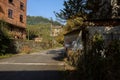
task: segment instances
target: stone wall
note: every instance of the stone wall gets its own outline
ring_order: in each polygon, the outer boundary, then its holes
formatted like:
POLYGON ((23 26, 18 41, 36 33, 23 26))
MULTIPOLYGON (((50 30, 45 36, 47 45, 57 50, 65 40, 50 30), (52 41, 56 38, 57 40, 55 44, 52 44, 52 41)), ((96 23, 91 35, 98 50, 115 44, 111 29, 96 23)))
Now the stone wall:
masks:
POLYGON ((47 43, 43 43, 37 42, 31 40, 27 41, 29 40, 13 40, 12 46, 14 43, 14 47, 17 53, 28 53, 36 51, 40 51, 41 50, 50 48, 50 47, 47 43))
POLYGON ((120 26, 116 26, 112 27, 108 26, 97 26, 95 27, 88 27, 88 28, 90 35, 90 39, 96 32, 100 34, 101 34, 104 40, 114 40, 115 39, 120 40, 120 34, 119 29, 120 31, 120 26))

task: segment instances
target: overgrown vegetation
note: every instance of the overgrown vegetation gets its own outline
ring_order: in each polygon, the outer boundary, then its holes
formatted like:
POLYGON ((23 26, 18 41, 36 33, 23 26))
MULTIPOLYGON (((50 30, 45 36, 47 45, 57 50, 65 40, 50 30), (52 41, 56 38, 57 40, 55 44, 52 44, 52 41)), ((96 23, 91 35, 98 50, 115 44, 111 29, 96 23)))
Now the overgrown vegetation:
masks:
POLYGON ((104 47, 103 44, 103 40, 98 39, 98 41, 97 39, 94 43, 93 41, 92 47, 87 54, 82 55, 83 58, 80 59, 78 67, 78 71, 83 73, 81 74, 84 75, 84 78, 80 75, 78 75, 82 77, 79 77, 79 79, 84 80, 84 79, 91 80, 118 80, 120 79, 119 74, 120 76, 120 68, 117 67, 120 67, 120 50, 119 52, 120 46, 120 41, 112 41, 106 48, 102 48, 104 47))
POLYGON ((86 14, 84 9, 85 7, 84 2, 85 4, 84 0, 66 0, 68 1, 64 1, 64 8, 59 11, 61 12, 57 13, 57 11, 55 14, 57 18, 61 20, 65 20, 66 21, 66 25, 64 26, 65 30, 65 32, 68 32, 76 28, 78 28, 82 26, 83 24, 83 20, 87 19, 86 18, 86 14))
POLYGON ((105 48, 104 41, 101 35, 97 33, 95 33, 95 34, 91 40, 91 49, 89 49, 85 54, 84 51, 77 51, 76 53, 72 52, 69 54, 71 54, 70 61, 69 63, 73 66, 77 67, 76 68, 76 71, 71 71, 67 74, 74 77, 70 77, 67 79, 71 78, 74 78, 76 80, 119 80, 120 78, 120 67, 119 69, 120 65, 120 42, 119 40, 115 40, 108 42, 108 44, 105 48))
POLYGON ((35 25, 27 25, 27 38, 28 36, 30 40, 32 40, 36 37, 42 37, 43 39, 43 41, 50 40, 51 39, 50 35, 51 31, 51 24, 37 24, 35 25))
POLYGON ((7 27, 8 27, 8 24, 3 21, 0 21, 0 55, 4 55, 12 52, 16 52, 14 44, 12 40, 11 39, 10 35, 9 35, 7 27))
POLYGON ((64 44, 64 30, 63 28, 63 32, 62 32, 57 36, 55 38, 56 41, 62 45, 64 44))
POLYGON ((57 13, 56 12, 56 16, 61 19, 66 21, 66 26, 65 24, 66 29, 66 33, 68 31, 70 31, 77 27, 78 28, 82 26, 82 38, 84 47, 84 51, 82 51, 70 52, 71 55, 70 60, 71 62, 69 63, 77 68, 77 70, 74 74, 74 71, 70 71, 70 78, 67 79, 70 80, 119 80, 120 78, 120 41, 118 40, 114 40, 107 43, 109 45, 105 45, 104 42, 104 41, 101 35, 97 33, 94 35, 92 39, 89 39, 89 34, 87 30, 86 31, 86 26, 88 26, 88 24, 86 24, 85 25, 84 20, 101 19, 110 19, 112 15, 112 9, 110 3, 105 0, 101 1, 103 0, 68 0, 64 1, 64 8, 59 11, 61 12, 57 13))
POLYGON ((59 22, 47 19, 48 18, 44 18, 40 16, 27 16, 27 38, 30 40, 35 40, 33 39, 37 38, 41 39, 40 43, 45 45, 43 46, 45 47, 46 46, 47 49, 49 47, 50 48, 59 46, 60 44, 56 42, 54 44, 55 39, 56 41, 55 37, 53 37, 51 36, 52 30, 51 32, 52 28, 53 27, 62 26, 59 22))
POLYGON ((0 59, 12 57, 14 55, 12 54, 2 54, 1 56, 0 54, 0 59))

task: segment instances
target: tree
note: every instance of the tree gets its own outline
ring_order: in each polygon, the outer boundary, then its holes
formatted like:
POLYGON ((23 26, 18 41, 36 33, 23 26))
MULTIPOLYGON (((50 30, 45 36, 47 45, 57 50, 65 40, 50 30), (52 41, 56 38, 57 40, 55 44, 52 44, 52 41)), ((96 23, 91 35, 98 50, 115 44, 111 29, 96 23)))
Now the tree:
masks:
POLYGON ((56 17, 62 20, 65 20, 66 22, 65 28, 65 32, 68 32, 75 28, 77 28, 83 25, 84 18, 85 20, 86 18, 85 3, 87 1, 83 0, 66 0, 68 1, 64 1, 64 8, 60 10, 60 13, 55 13, 56 17))
POLYGON ((86 19, 86 15, 87 17, 87 19, 105 19, 111 18, 112 14, 112 7, 110 2, 112 1, 106 0, 66 0, 68 1, 64 1, 64 8, 60 10, 60 11, 59 13, 55 13, 57 17, 61 19, 66 20, 72 19, 78 17, 83 17, 81 18, 86 19))
POLYGON ((112 13, 111 9, 112 11, 111 5, 109 0, 87 0, 86 5, 86 9, 88 13, 88 18, 92 19, 90 18, 95 19, 106 19, 111 17, 111 11, 112 13))
POLYGON ((67 20, 67 22, 65 26, 65 31, 68 32, 76 28, 78 28, 82 26, 83 25, 83 21, 84 19, 80 17, 75 17, 77 18, 67 20))
POLYGON ((66 20, 73 18, 75 18, 77 16, 84 18, 84 14, 85 14, 84 8, 85 0, 66 0, 68 1, 64 1, 64 8, 60 10, 60 13, 55 13, 56 16, 61 19, 66 20))

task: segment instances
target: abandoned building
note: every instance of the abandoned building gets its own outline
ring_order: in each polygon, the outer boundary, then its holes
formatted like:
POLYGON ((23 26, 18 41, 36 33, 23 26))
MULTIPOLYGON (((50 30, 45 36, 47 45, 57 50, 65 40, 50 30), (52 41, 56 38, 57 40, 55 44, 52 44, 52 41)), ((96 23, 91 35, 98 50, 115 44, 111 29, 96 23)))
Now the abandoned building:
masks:
MULTIPOLYGON (((69 33, 66 33, 68 34, 63 36, 65 36, 64 39, 64 44, 68 44, 68 46, 72 44, 73 42, 72 48, 71 50, 67 51, 68 59, 72 59, 70 58, 74 56, 71 56, 72 52, 75 53, 77 52, 74 51, 81 51, 79 50, 84 49, 85 52, 90 52, 88 51, 92 48, 91 44, 92 46, 92 41, 95 35, 98 34, 100 35, 104 42, 104 46, 106 47, 110 44, 112 44, 109 42, 116 40, 120 40, 120 0, 101 0, 99 4, 97 5, 100 5, 99 9, 95 12, 93 14, 95 15, 92 15, 90 19, 84 20, 84 24, 87 24, 87 26, 82 26, 82 27, 87 30, 85 31, 82 30, 84 29, 80 29, 81 27, 75 31, 74 30, 69 33), (77 36, 78 37, 73 37, 76 35, 75 33, 77 33, 77 36), (85 45, 83 45, 83 40, 85 43, 85 45), (85 48, 81 48, 82 45, 85 48), (78 31, 78 33, 76 32, 78 31), (71 43, 67 43, 69 42, 71 43), (83 39, 84 38, 86 39, 83 39)), ((77 54, 75 55, 79 56, 77 54)), ((100 54, 103 55, 105 54, 100 54)))
POLYGON ((8 28, 10 35, 14 36, 13 37, 13 38, 20 39, 25 39, 26 37, 26 6, 27 0, 0 0, 0 20, 6 22, 8 24, 8 28))
POLYGON ((120 31, 119 33, 120 27, 120 0, 101 0, 101 2, 102 3, 98 4, 102 6, 98 9, 98 12, 94 13, 97 15, 95 16, 100 16, 105 15, 106 17, 93 18, 93 19, 88 20, 87 19, 88 23, 92 23, 95 25, 91 25, 86 28, 88 28, 91 35, 92 35, 96 32, 100 33, 107 42, 113 40, 120 40, 120 31))
POLYGON ((52 37, 56 37, 57 36, 62 32, 63 28, 62 26, 53 26, 52 25, 51 30, 50 36, 52 37))

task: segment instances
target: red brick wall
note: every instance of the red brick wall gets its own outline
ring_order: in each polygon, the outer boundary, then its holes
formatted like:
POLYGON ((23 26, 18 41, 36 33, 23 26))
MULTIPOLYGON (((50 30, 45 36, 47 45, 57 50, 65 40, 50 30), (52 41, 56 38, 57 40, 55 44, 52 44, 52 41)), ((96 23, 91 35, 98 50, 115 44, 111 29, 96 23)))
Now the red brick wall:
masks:
POLYGON ((11 24, 15 24, 13 25, 23 28, 27 27, 26 26, 26 0, 13 0, 13 4, 9 3, 9 0, 0 0, 0 19, 1 19, 11 24), (14 10, 13 11, 13 18, 9 18, 8 15, 8 9, 14 10), (21 10, 20 7, 20 2, 24 3, 24 10, 21 10), (20 14, 23 15, 23 22, 20 22, 20 14))

